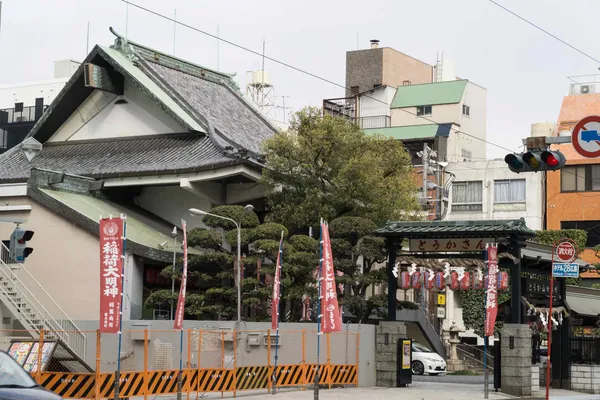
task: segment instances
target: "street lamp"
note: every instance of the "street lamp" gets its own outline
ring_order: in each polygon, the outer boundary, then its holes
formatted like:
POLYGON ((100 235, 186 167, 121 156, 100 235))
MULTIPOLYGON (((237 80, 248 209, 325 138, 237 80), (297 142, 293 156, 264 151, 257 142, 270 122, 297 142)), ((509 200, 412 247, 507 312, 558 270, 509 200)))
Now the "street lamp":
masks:
MULTIPOLYGON (((241 254, 241 236, 242 216, 238 222, 230 218, 214 214, 198 209, 194 208, 190 208, 189 211, 191 215, 199 216, 208 215, 214 217, 219 218, 230 221, 236 226, 237 232, 237 264, 238 268, 237 273, 237 322, 240 323, 241 321, 241 254)), ((253 211, 254 207, 249 204, 244 207, 244 213, 248 213, 253 211)))

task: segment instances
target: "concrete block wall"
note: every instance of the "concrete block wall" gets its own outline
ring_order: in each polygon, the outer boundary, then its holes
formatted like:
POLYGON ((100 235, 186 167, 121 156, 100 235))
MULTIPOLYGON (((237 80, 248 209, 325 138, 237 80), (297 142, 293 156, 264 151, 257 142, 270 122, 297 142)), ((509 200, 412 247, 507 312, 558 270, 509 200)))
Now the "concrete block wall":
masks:
POLYGON ((581 365, 573 364, 571 367, 571 389, 577 391, 589 393, 600 394, 600 365, 581 365))
POLYGON ((501 342, 501 358, 502 392, 515 396, 530 396, 532 392, 531 335, 529 326, 524 324, 505 324, 502 329, 501 342), (512 349, 510 348, 511 336, 514 345, 512 349))
MULTIPOLYGON (((138 321, 123 321, 122 363, 130 370, 143 370, 144 348, 143 334, 130 332, 148 329, 148 364, 150 368, 161 369, 178 368, 180 333, 173 330, 173 321, 138 321)), ((198 364, 198 353, 200 354, 200 368, 221 368, 221 363, 225 363, 225 368, 233 368, 233 342, 225 342, 223 355, 219 329, 233 330, 236 323, 229 321, 184 321, 183 350, 183 365, 190 364, 194 369, 198 364), (201 350, 198 351, 198 334, 194 334, 195 330, 203 330, 201 350), (191 356, 189 360, 187 355, 188 343, 188 330, 192 330, 189 335, 191 340, 190 349, 191 356)), ((344 324, 342 333, 331 335, 329 353, 332 364, 355 364, 358 349, 359 367, 359 386, 375 387, 375 325, 344 324), (356 346, 356 335, 349 335, 347 341, 344 332, 355 333, 360 332, 359 347, 356 346)), ((281 323, 278 352, 278 364, 299 364, 302 360, 302 330, 306 330, 304 354, 306 363, 315 363, 317 359, 317 325, 309 323, 281 323)), ((243 322, 241 330, 238 334, 235 354, 238 366, 268 365, 268 347, 264 343, 264 337, 271 327, 271 323, 259 322, 243 322), (252 336, 258 338, 261 344, 247 346, 248 339, 252 336)), ((116 369, 117 349, 118 344, 117 335, 102 335, 101 372, 111 372, 116 369)), ((99 325, 98 321, 75 321, 79 328, 86 331, 87 342, 86 353, 86 362, 94 369, 96 350, 96 331, 99 325)), ((320 338, 320 352, 319 363, 327 363, 327 341, 324 335, 320 338)), ((274 364, 275 346, 271 345, 270 364, 274 364)))
POLYGON ((540 370, 539 365, 536 364, 531 366, 531 389, 532 393, 538 392, 540 389, 540 370))
POLYGON ((381 387, 396 387, 397 375, 397 344, 399 339, 406 338, 407 329, 404 323, 392 321, 382 321, 376 328, 376 352, 375 356, 376 370, 376 386, 381 387))

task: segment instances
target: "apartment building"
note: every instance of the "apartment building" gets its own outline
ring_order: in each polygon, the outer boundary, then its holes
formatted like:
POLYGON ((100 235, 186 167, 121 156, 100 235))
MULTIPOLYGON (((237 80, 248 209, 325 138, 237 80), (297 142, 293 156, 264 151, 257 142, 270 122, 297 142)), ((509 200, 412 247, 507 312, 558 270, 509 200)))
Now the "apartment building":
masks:
MULTIPOLYGON (((546 221, 547 229, 584 229, 588 235, 586 246, 582 256, 585 261, 592 263, 600 262, 592 248, 600 243, 600 159, 583 157, 577 153, 571 144, 564 144, 555 146, 566 156, 567 164, 561 170, 547 173, 546 214, 546 221)), ((568 96, 564 96, 559 114, 557 135, 570 135, 573 128, 582 118, 592 115, 600 115, 600 93, 596 93, 600 87, 594 81, 586 83, 581 78, 578 83, 573 82, 570 87, 568 96)))

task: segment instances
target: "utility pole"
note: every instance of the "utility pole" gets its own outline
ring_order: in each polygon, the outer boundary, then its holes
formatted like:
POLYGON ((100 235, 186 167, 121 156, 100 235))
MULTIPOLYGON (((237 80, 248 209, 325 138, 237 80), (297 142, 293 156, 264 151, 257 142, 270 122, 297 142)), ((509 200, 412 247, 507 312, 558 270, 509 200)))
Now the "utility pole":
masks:
POLYGON ((428 181, 427 176, 428 178, 429 158, 429 148, 426 142, 423 144, 422 161, 422 196, 426 204, 427 202, 427 191, 428 181))

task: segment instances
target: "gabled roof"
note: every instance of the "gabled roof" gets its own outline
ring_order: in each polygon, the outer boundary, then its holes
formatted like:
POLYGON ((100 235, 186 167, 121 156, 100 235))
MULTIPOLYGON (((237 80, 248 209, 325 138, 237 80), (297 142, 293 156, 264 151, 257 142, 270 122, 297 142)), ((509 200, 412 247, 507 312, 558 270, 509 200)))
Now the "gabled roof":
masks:
POLYGON ((403 126, 382 128, 368 129, 363 130, 368 135, 380 134, 390 138, 401 140, 416 140, 429 138, 433 138, 436 136, 449 137, 452 126, 452 124, 428 124, 422 125, 403 126))
POLYGON ((47 142, 40 151, 30 162, 21 147, 24 143, 29 144, 36 139, 30 139, 5 153, 0 160, 0 182, 21 182, 29 179, 31 168, 41 168, 98 178, 119 177, 135 175, 153 174, 169 171, 176 173, 194 172, 253 161, 228 156, 216 147, 205 134, 189 133, 169 134, 148 136, 60 142, 47 142))
POLYGON ((118 37, 112 47, 95 47, 30 132, 28 138, 42 144, 44 148, 30 163, 21 144, 0 156, 0 182, 27 180, 31 166, 97 177, 112 175, 177 172, 184 170, 196 170, 228 164, 249 163, 258 168, 262 166, 261 146, 263 141, 274 135, 277 130, 267 118, 242 96, 231 74, 211 70, 129 41, 111 30, 118 37), (175 135, 161 135, 114 140, 77 141, 47 143, 47 141, 90 95, 94 89, 85 86, 83 69, 85 63, 93 63, 124 79, 129 80, 180 125, 190 131, 175 135))
POLYGON ((463 96, 467 82, 466 80, 456 80, 454 81, 440 82, 424 84, 402 86, 398 87, 394 98, 390 108, 400 108, 420 106, 450 104, 455 104, 460 102, 463 96))
POLYGON ((513 234, 531 237, 535 236, 534 232, 526 226, 525 220, 523 218, 516 220, 480 220, 472 221, 468 220, 462 221, 434 221, 412 222, 389 222, 383 227, 377 230, 376 234, 380 236, 402 236, 406 238, 411 238, 456 237, 456 235, 502 235, 513 234))

